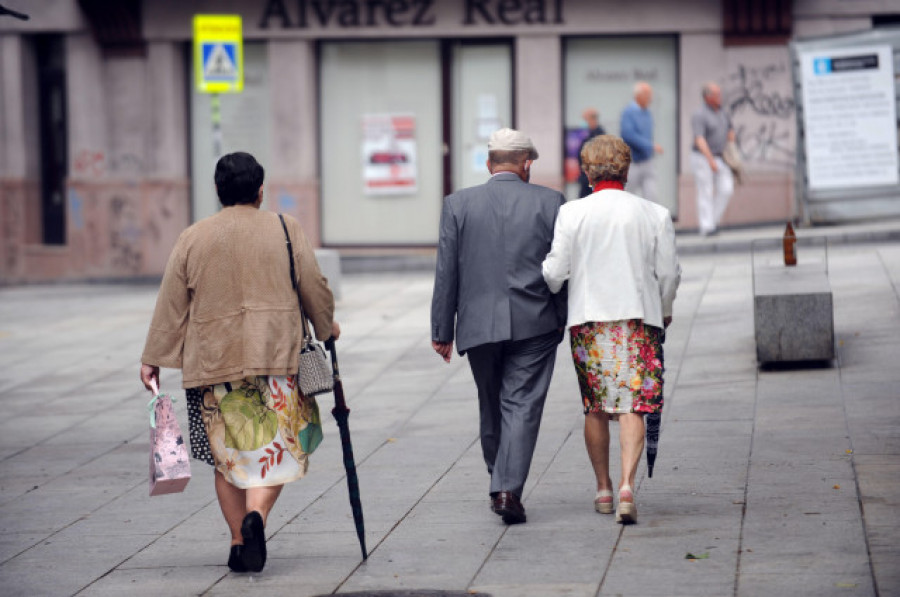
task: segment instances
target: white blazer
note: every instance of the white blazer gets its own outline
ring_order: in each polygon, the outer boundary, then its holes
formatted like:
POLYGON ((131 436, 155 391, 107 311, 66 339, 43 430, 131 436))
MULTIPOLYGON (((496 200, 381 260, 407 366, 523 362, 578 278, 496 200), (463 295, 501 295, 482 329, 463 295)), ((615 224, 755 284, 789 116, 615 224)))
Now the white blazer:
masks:
POLYGON ((681 274, 676 252, 674 228, 668 210, 661 206, 622 190, 604 189, 580 200, 570 201, 561 207, 556 221, 551 251, 541 265, 543 276, 552 292, 558 292, 568 279, 568 312, 567 327, 584 323, 640 319, 646 324, 662 328, 664 317, 670 316, 681 274))

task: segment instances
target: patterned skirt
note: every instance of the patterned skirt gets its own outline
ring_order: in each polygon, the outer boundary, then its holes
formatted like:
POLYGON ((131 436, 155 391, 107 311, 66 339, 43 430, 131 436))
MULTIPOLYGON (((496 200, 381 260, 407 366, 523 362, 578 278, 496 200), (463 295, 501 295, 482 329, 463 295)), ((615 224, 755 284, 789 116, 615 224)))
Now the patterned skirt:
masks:
POLYGON ((660 413, 663 405, 663 376, 662 329, 643 324, 640 319, 606 322, 590 322, 570 327, 572 355, 581 392, 585 414, 604 412, 610 414, 645 413, 660 413))
POLYGON ((214 466, 233 485, 240 488, 280 485, 303 477, 308 469, 309 457, 322 440, 322 428, 316 398, 302 396, 295 376, 253 376, 229 382, 186 389, 190 429, 191 456, 214 466))

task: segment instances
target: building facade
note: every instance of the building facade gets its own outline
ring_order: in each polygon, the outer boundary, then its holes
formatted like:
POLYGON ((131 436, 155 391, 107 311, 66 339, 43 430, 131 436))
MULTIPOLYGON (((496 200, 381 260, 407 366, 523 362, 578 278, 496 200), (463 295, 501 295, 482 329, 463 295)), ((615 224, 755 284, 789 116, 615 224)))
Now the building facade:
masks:
POLYGON ((532 180, 575 196, 573 150, 583 129, 582 110, 595 107, 607 132, 618 133, 619 117, 639 79, 653 84, 656 140, 665 150, 656 159, 660 203, 670 209, 680 230, 697 228, 691 165, 690 115, 701 103, 701 85, 710 80, 721 84, 748 173, 725 214, 724 226, 782 221, 794 217, 795 111, 788 40, 867 29, 895 22, 898 11, 892 0, 779 0, 763 3, 746 0, 644 0, 625 4, 604 0, 49 0, 4 0, 4 5, 31 17, 0 16, 0 278, 5 282, 152 277, 161 275, 170 249, 182 228, 218 209, 212 179, 216 153, 243 150, 254 153, 266 169, 265 207, 298 216, 314 244, 341 249, 435 246, 442 197, 456 189, 485 181, 486 137, 502 125, 521 129, 532 137, 541 154, 532 171, 532 180), (192 42, 194 14, 240 14, 243 25, 244 91, 217 97, 195 91, 192 42))

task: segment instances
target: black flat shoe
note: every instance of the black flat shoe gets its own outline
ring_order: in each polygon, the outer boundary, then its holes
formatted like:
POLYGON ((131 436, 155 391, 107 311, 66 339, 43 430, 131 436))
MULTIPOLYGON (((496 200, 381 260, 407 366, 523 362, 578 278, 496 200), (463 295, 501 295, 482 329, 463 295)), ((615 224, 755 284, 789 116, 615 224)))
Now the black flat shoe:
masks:
POLYGON ((243 545, 233 545, 231 548, 230 555, 228 561, 228 567, 234 572, 242 573, 247 571, 246 567, 242 558, 243 545))
POLYGON ((266 550, 264 524, 260 513, 256 511, 252 511, 246 515, 242 522, 241 531, 244 542, 242 550, 240 550, 243 563, 247 571, 254 572, 260 572, 263 568, 265 564, 267 555, 266 550))

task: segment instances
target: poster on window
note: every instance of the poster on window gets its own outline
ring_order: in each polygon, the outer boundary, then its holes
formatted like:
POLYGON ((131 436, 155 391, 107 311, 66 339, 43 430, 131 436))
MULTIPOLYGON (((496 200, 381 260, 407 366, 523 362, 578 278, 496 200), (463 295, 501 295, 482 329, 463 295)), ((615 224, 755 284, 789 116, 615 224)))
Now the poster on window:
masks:
POLYGON ((417 190, 417 168, 415 130, 415 116, 407 114, 373 114, 363 116, 362 158, 364 194, 369 195, 392 195, 415 194, 417 190))
POLYGON ((865 186, 894 185, 898 183, 897 131, 895 109, 894 74, 891 45, 839 48, 805 52, 801 54, 802 89, 804 109, 806 156, 810 189, 830 189, 865 186))

